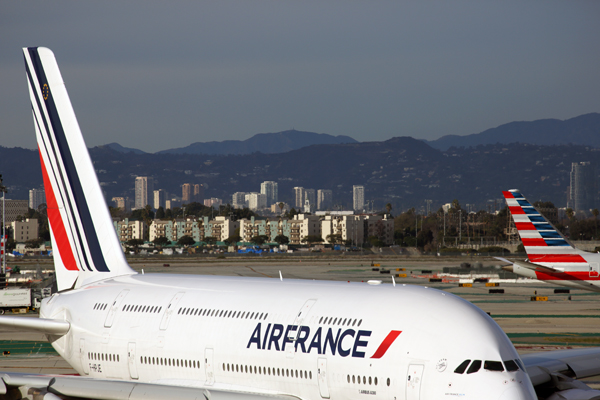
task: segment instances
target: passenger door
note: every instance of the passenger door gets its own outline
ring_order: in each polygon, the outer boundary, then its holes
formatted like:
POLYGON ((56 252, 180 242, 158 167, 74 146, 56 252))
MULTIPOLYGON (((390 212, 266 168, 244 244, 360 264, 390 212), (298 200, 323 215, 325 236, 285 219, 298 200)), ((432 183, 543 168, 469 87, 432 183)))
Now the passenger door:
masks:
POLYGON ((589 276, 592 277, 597 277, 599 276, 600 270, 599 263, 590 263, 590 267, 589 276))
POLYGON ((130 376, 131 379, 137 379, 139 378, 137 370, 136 361, 136 344, 135 342, 131 342, 129 343, 128 344, 128 364, 130 376))
POLYGON ((421 384, 424 367, 424 365, 412 364, 408 366, 408 371, 406 381, 406 400, 420 400, 420 394, 421 384))
POLYGON ((208 385, 213 385, 215 381, 214 376, 213 356, 214 350, 211 348, 206 348, 205 351, 205 368, 206 380, 205 384, 208 385))
POLYGON ((319 389, 321 397, 325 399, 329 399, 330 395, 328 386, 327 373, 327 358, 319 358, 318 361, 318 371, 317 369, 319 389))

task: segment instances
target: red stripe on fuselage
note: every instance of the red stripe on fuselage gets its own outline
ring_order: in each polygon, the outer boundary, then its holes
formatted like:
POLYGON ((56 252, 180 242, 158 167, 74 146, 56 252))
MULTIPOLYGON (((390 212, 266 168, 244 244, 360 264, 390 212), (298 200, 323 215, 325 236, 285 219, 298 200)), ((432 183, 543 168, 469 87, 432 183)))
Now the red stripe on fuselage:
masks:
POLYGON ((561 280, 568 281, 600 281, 600 276, 590 277, 589 271, 577 271, 557 273, 547 273, 535 271, 538 280, 549 281, 557 281, 561 280))
POLYGON ((40 150, 40 159, 46 197, 48 218, 62 262, 66 269, 72 271, 78 271, 78 269, 74 256, 66 231, 65 226, 62 220, 54 192, 50 182, 46 168, 40 150))
POLYGON ((575 254, 528 254, 529 261, 533 263, 586 263, 586 261, 581 255, 575 254))
POLYGON ((378 359, 382 357, 387 351, 392 344, 400 334, 402 332, 400 331, 396 331, 392 330, 383 341, 378 348, 375 353, 371 358, 374 359, 378 359))

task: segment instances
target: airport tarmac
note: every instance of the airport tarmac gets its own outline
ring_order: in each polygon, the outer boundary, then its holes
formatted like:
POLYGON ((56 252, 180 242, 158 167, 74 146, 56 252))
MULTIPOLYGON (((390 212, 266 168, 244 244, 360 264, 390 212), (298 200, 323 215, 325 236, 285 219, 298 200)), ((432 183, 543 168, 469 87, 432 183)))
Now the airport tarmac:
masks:
MULTIPOLYGON (((280 271, 282 279, 305 279, 365 282, 372 280, 381 280, 383 284, 392 284, 392 275, 406 274, 406 277, 394 277, 396 285, 411 284, 421 285, 447 291, 468 300, 490 314, 512 341, 520 353, 525 353, 593 346, 600 346, 600 293, 571 289, 570 294, 554 294, 554 289, 563 287, 540 282, 520 283, 502 283, 496 288, 485 287, 485 283, 474 283, 472 287, 459 287, 458 282, 430 282, 429 279, 442 272, 443 267, 455 267, 466 260, 459 258, 444 260, 433 258, 388 259, 364 258, 318 260, 302 258, 289 260, 254 257, 245 259, 159 260, 146 259, 130 260, 132 267, 142 273, 168 273, 280 278, 280 271), (378 268, 391 271, 383 274, 373 270, 371 263, 381 264, 378 268), (533 295, 549 297, 547 301, 530 301, 533 295), (504 289, 504 293, 498 294, 489 293, 490 289, 504 289), (404 267, 405 271, 395 271, 404 267)), ((71 374, 75 373, 45 342, 43 335, 18 332, 0 331, 0 352, 13 346, 10 355, 5 355, 0 361, 0 371, 71 374)), ((476 259, 485 266, 496 266, 499 262, 492 259, 484 260, 476 259)), ((22 269, 28 268, 28 264, 20 264, 22 269)), ((42 264, 42 269, 51 265, 42 264)), ((29 265, 36 268, 37 263, 29 265)))

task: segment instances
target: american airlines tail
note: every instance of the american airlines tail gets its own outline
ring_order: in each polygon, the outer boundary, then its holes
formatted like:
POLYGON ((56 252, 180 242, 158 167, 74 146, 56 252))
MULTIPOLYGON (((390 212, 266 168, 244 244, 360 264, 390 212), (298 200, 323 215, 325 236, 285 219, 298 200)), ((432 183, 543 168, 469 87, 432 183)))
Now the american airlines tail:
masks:
POLYGON ((42 169, 58 287, 59 291, 112 277, 135 273, 126 262, 88 152, 54 55, 51 50, 41 47, 23 48, 35 128, 42 169))
POLYGON ((528 257, 528 262, 516 262, 512 267, 513 272, 525 276, 561 285, 589 290, 600 291, 600 255, 583 251, 572 246, 558 230, 517 190, 503 191, 503 194, 528 257))

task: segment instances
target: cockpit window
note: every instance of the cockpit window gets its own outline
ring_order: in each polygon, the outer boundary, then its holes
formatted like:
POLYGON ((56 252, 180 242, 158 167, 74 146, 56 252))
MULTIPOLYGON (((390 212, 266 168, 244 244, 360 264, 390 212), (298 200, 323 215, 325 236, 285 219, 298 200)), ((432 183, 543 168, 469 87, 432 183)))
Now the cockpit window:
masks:
POLYGON ((484 368, 485 370, 502 372, 504 369, 502 362, 498 361, 492 361, 486 360, 484 363, 484 368))
POLYGON ((467 371, 467 374, 470 374, 475 373, 480 370, 481 366, 481 360, 474 360, 467 371))
POLYGON ((514 360, 516 362, 520 369, 526 372, 526 369, 522 361, 518 358, 514 360))
POLYGON ((463 374, 467 367, 471 361, 472 360, 465 360, 455 369, 454 373, 461 374, 463 374))
POLYGON ((516 360, 509 360, 504 362, 505 367, 507 371, 512 372, 516 371, 519 369, 518 364, 514 361, 516 360))

